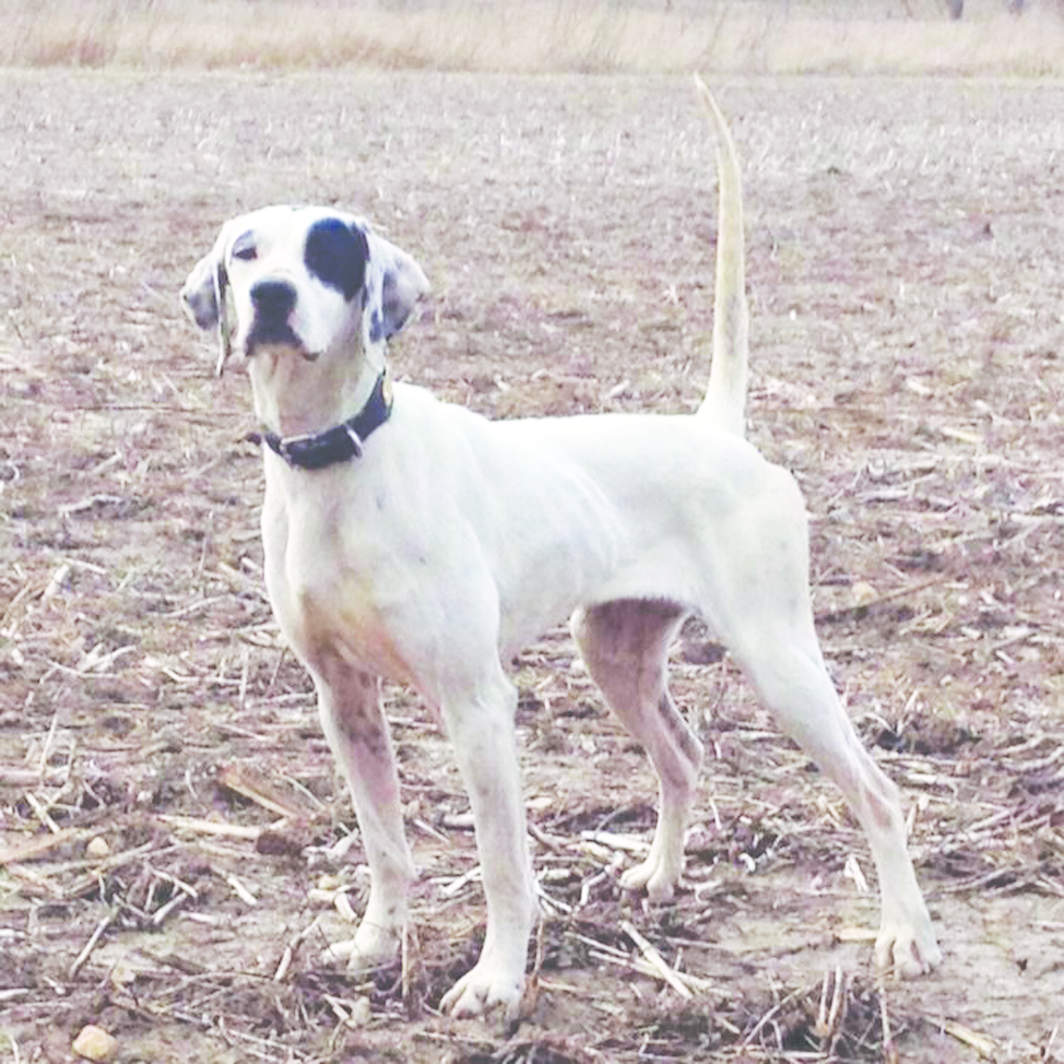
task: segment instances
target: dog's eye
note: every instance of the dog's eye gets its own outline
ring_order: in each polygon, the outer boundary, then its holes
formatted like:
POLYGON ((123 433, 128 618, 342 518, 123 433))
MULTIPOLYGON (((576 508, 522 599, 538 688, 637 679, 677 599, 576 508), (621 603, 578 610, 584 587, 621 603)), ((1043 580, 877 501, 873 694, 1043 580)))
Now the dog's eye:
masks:
POLYGON ((257 249, 254 231, 249 230, 244 232, 233 241, 230 254, 233 259, 239 259, 245 261, 254 261, 257 257, 257 249))

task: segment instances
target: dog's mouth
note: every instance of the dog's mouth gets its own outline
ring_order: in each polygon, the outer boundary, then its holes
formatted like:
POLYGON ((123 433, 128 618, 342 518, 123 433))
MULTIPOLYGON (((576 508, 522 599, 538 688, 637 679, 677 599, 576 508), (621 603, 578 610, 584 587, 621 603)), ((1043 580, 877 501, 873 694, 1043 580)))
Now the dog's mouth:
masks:
POLYGON ((321 352, 308 349, 286 320, 282 321, 257 318, 248 334, 243 346, 245 357, 250 359, 262 348, 286 349, 295 352, 308 362, 315 362, 320 356, 321 352))

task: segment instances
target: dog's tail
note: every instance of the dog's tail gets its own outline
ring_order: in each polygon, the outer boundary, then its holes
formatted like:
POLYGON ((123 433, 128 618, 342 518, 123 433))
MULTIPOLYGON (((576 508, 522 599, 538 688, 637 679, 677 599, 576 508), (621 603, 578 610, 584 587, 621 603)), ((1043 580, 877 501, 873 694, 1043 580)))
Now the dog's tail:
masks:
POLYGON ((714 323, 712 359, 707 393, 698 413, 712 418, 716 425, 740 436, 744 436, 748 351, 748 309, 745 290, 745 263, 741 179, 735 149, 726 121, 702 79, 696 73, 695 85, 708 113, 716 138, 716 152, 719 188, 719 210, 716 265, 714 323))

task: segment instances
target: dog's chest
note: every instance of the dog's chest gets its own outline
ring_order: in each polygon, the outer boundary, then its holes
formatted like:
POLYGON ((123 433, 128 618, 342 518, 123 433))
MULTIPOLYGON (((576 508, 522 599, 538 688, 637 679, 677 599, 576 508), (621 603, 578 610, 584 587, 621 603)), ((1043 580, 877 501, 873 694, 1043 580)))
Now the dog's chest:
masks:
POLYGON ((387 619, 378 575, 382 567, 370 551, 359 551, 325 508, 317 513, 291 512, 267 499, 263 514, 263 538, 266 586, 281 631, 299 657, 313 669, 332 659, 339 658, 347 665, 395 680, 409 680, 411 671, 387 619))

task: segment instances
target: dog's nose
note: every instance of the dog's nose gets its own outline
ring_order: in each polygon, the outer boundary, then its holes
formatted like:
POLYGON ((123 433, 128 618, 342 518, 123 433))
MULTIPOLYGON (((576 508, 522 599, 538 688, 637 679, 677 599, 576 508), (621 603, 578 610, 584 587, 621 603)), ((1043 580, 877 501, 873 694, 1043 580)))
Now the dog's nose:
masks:
POLYGON ((296 304, 296 290, 289 282, 264 280, 256 283, 250 290, 251 299, 257 311, 263 316, 271 320, 285 321, 296 304))

